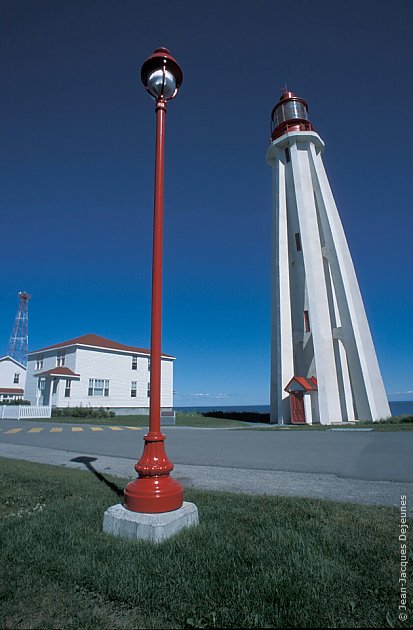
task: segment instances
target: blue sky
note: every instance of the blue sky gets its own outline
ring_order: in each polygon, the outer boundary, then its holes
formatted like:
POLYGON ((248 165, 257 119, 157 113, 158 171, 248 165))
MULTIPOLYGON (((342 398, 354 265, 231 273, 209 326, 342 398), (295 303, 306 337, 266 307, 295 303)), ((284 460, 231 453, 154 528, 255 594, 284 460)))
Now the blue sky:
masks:
POLYGON ((328 1, 220 1, 58 0, 17 0, 3 4, 1 31, 1 85, 0 198, 2 210, 0 322, 0 350, 5 353, 17 306, 17 291, 26 290, 33 294, 29 309, 30 350, 91 332, 137 346, 149 347, 155 115, 152 101, 140 82, 140 66, 157 46, 167 46, 183 67, 184 79, 179 95, 168 107, 166 145, 163 350, 175 356, 175 405, 230 405, 265 404, 269 401, 271 180, 265 156, 268 143, 270 114, 285 84, 309 102, 309 117, 326 144, 324 160, 351 249, 385 383, 390 399, 413 399, 412 164, 413 129, 410 112, 413 95, 411 76, 413 4, 410 0, 348 2, 328 1))

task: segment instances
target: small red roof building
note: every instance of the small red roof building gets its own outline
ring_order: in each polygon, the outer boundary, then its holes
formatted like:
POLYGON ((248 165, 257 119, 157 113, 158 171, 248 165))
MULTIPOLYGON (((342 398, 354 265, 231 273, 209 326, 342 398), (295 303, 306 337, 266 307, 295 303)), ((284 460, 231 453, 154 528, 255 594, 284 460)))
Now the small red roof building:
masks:
POLYGON ((63 376, 67 378, 79 378, 81 374, 77 374, 73 372, 70 368, 66 367, 56 367, 36 374, 36 377, 43 376, 63 376))
POLYGON ((317 391, 317 379, 313 376, 309 378, 306 377, 294 376, 289 382, 285 388, 285 391, 289 392, 302 391, 317 391))
POLYGON ((0 387, 0 395, 3 394, 8 394, 23 395, 24 391, 22 388, 6 388, 0 387))

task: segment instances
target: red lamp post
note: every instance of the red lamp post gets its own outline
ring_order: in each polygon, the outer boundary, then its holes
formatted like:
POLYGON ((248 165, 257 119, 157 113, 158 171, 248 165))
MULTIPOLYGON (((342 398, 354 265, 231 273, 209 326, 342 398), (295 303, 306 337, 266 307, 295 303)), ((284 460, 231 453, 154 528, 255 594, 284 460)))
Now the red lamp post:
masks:
POLYGON ((154 199, 153 261, 152 278, 151 362, 150 371, 150 407, 149 432, 144 438, 145 443, 143 453, 135 468, 139 477, 127 485, 124 491, 124 504, 127 509, 134 512, 153 513, 167 512, 179 509, 183 503, 183 486, 170 476, 173 466, 166 453, 164 443, 165 435, 161 433, 160 419, 161 407, 161 343, 162 321, 162 272, 164 165, 165 120, 167 101, 175 97, 183 79, 182 70, 166 48, 157 48, 142 66, 141 78, 145 87, 151 96, 155 98, 156 124, 155 190, 154 199))

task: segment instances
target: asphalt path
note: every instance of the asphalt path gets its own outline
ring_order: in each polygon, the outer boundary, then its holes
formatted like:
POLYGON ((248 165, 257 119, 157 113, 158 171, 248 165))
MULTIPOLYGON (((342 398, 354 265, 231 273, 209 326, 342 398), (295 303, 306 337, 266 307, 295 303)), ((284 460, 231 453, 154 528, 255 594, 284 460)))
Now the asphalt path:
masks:
MULTIPOLYGON (((325 431, 305 431, 200 429, 179 427, 165 427, 167 453, 174 464, 262 471, 272 471, 334 475, 341 478, 369 481, 404 482, 413 482, 412 454, 413 450, 413 432, 325 431)), ((114 430, 102 425, 102 430, 94 430, 88 425, 79 425, 3 420, 0 424, 0 442, 17 445, 33 446, 82 454, 137 460, 142 453, 145 430, 134 430, 123 427, 114 430), (7 433, 13 429, 22 429, 17 432, 7 433), (36 428, 41 430, 37 432, 29 432, 36 428), (53 428, 62 430, 52 432, 53 428)))

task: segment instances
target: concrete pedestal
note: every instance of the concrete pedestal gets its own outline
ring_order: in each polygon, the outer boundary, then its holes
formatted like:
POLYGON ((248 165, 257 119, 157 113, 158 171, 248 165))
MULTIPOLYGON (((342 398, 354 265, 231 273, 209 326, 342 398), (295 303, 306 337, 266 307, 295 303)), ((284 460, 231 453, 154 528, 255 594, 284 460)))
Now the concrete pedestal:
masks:
POLYGON ((123 538, 147 540, 158 543, 178 533, 181 529, 193 526, 199 523, 198 511, 196 506, 192 503, 185 501, 180 509, 169 512, 152 514, 133 512, 126 509, 123 505, 119 504, 112 506, 105 511, 103 521, 103 532, 123 538))

